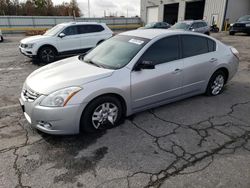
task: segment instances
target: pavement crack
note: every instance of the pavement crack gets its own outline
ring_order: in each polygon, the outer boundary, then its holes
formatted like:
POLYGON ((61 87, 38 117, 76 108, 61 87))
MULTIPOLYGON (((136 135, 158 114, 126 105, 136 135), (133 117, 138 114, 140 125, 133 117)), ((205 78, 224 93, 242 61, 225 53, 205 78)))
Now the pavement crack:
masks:
POLYGON ((15 157, 15 161, 14 162, 13 167, 18 178, 18 185, 16 185, 16 188, 32 188, 29 186, 24 186, 22 183, 22 173, 20 169, 18 167, 17 163, 19 156, 17 153, 18 148, 16 148, 13 153, 15 157))
MULTIPOLYGON (((239 142, 243 140, 248 141, 250 138, 250 133, 248 130, 246 133, 227 142, 220 146, 216 148, 211 150, 210 152, 208 151, 207 151, 202 155, 199 157, 196 156, 194 159, 189 161, 189 162, 182 165, 178 168, 172 172, 170 173, 167 172, 168 167, 158 173, 154 174, 154 176, 158 177, 159 174, 164 172, 165 175, 163 177, 154 179, 154 181, 151 177, 151 180, 147 186, 145 186, 145 188, 154 187, 160 187, 163 183, 164 181, 173 176, 180 175, 181 172, 185 169, 189 167, 193 166, 199 162, 200 162, 209 157, 212 157, 233 144, 239 142)), ((240 146, 236 146, 232 148, 235 153, 235 150, 243 146, 241 144, 240 146)))

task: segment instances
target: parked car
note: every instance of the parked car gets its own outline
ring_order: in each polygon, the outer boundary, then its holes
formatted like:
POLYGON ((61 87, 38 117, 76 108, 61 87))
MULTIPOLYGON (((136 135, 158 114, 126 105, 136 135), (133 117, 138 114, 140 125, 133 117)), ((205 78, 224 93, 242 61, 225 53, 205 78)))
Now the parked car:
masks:
POLYGON ((185 20, 187 21, 182 21, 177 23, 170 28, 173 29, 178 29, 187 31, 191 31, 201 33, 208 35, 210 35, 210 28, 207 23, 208 22, 206 22, 202 20, 185 20))
POLYGON ((57 25, 46 32, 45 34, 26 38, 20 41, 20 46, 19 46, 21 53, 29 57, 35 58, 38 57, 42 62, 47 63, 53 62, 57 56, 62 55, 74 54, 87 51, 92 48, 96 46, 108 38, 112 37, 113 32, 103 23, 78 22, 71 22, 69 23, 64 23, 57 25))
POLYGON ((4 40, 1 29, 0 31, 0 42, 3 42, 4 40))
POLYGON ((237 33, 245 33, 249 35, 250 35, 250 15, 245 15, 247 16, 244 16, 240 18, 234 23, 233 22, 230 26, 229 34, 232 35, 236 34, 237 33))
POLYGON ((141 29, 167 29, 171 27, 171 25, 165 22, 154 22, 150 23, 146 25, 144 27, 138 28, 141 29))
POLYGON ((211 37, 193 32, 160 30, 135 30, 119 34, 104 42, 92 50, 85 56, 81 55, 59 61, 55 63, 45 66, 35 71, 28 76, 24 84, 21 94, 20 102, 27 120, 32 126, 44 132, 52 134, 72 134, 77 133, 82 130, 91 132, 115 127, 121 123, 123 118, 137 112, 186 98, 195 95, 205 93, 211 96, 219 95, 223 90, 224 85, 230 81, 237 71, 239 63, 238 52, 235 48, 226 45, 211 37))

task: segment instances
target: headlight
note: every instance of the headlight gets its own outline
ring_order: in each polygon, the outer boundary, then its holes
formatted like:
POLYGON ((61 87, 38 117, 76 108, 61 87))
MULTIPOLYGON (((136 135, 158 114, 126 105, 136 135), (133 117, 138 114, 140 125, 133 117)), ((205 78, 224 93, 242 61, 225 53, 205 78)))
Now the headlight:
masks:
POLYGON ((234 24, 232 23, 230 24, 231 28, 234 24))
POLYGON ((24 48, 29 48, 29 49, 34 47, 34 44, 22 44, 20 45, 24 48))
POLYGON ((83 88, 77 87, 68 87, 70 88, 65 88, 52 93, 44 98, 40 104, 41 106, 52 107, 61 107, 65 106, 72 97, 83 88))

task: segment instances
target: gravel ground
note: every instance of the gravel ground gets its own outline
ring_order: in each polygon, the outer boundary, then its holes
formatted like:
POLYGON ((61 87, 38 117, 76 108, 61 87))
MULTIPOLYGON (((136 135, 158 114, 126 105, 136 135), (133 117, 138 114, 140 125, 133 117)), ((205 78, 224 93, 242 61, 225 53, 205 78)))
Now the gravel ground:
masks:
POLYGON ((20 54, 17 47, 21 36, 15 37, 11 36, 7 37, 5 42, 0 44, 0 184, 0 188, 17 187, 85 187, 89 188, 96 187, 105 187, 109 188, 116 187, 165 187, 169 188, 188 187, 219 187, 232 188, 236 187, 245 188, 250 188, 250 52, 250 37, 244 36, 229 36, 223 32, 213 36, 240 50, 241 58, 240 68, 236 76, 227 86, 223 94, 215 97, 198 96, 140 113, 128 118, 120 127, 97 134, 83 134, 72 136, 51 136, 32 130, 24 118, 18 103, 18 99, 25 78, 33 71, 41 66, 34 64, 27 58, 20 54))

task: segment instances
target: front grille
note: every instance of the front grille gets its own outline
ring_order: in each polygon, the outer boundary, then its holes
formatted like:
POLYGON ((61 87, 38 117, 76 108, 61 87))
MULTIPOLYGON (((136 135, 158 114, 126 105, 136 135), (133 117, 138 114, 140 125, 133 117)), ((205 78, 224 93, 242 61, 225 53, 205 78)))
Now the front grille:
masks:
POLYGON ((35 101, 40 95, 39 94, 35 92, 30 89, 23 89, 22 93, 24 97, 26 100, 26 101, 31 102, 35 101))

